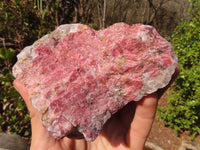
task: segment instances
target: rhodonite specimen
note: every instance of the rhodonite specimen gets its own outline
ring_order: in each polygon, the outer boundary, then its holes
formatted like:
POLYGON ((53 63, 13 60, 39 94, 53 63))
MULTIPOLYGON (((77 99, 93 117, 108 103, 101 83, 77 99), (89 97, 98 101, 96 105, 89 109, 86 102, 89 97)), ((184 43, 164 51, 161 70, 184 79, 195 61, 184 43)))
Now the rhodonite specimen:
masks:
POLYGON ((164 87, 168 84, 177 65, 177 58, 173 52, 171 44, 159 35, 153 27, 147 25, 137 24, 130 26, 124 23, 117 23, 103 30, 96 31, 85 25, 79 24, 73 24, 61 25, 54 31, 38 40, 31 46, 24 48, 18 56, 18 60, 13 69, 14 76, 23 83, 28 90, 32 105, 38 110, 43 124, 53 137, 57 138, 61 138, 65 136, 77 138, 84 138, 88 141, 93 141, 98 135, 106 121, 115 113, 131 101, 138 101, 144 96, 154 92, 160 88, 164 87))

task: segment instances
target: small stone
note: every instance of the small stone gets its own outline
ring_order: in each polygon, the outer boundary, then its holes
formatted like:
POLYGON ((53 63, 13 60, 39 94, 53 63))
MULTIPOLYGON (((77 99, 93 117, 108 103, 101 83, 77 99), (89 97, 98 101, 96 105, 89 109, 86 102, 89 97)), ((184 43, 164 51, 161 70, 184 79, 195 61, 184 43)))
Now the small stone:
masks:
POLYGON ((178 149, 179 150, 200 150, 200 146, 199 142, 198 144, 194 142, 188 141, 183 140, 181 143, 181 144, 178 149))
POLYGON ((153 27, 148 25, 137 24, 130 26, 124 23, 117 23, 103 30, 96 31, 85 25, 79 24, 73 24, 61 25, 54 31, 38 40, 31 46, 24 48, 18 56, 18 60, 13 69, 13 75, 25 85, 29 92, 30 98, 33 106, 38 110, 43 124, 53 137, 58 138, 62 138, 66 136, 73 138, 84 138, 88 141, 93 141, 97 137, 106 121, 115 113, 131 101, 138 101, 143 97, 156 91, 160 88, 165 87, 169 82, 178 62, 177 58, 174 53, 171 44, 159 35, 153 27))

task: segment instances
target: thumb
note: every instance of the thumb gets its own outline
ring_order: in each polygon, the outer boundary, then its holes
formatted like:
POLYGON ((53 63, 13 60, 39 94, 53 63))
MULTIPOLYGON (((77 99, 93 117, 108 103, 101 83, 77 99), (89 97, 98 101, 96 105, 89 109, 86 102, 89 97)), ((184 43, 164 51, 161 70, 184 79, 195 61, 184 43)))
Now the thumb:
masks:
POLYGON ((13 82, 13 84, 15 88, 20 94, 24 100, 28 109, 30 113, 31 118, 37 114, 37 112, 34 107, 33 107, 29 98, 29 94, 27 89, 19 80, 15 79, 13 82))

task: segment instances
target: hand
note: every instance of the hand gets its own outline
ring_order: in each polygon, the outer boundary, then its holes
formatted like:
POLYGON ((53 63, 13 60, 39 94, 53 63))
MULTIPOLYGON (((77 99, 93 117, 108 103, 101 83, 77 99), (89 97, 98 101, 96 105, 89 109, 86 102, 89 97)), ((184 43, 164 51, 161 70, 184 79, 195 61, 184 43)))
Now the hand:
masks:
POLYGON ((132 102, 126 106, 121 110, 109 119, 102 129, 102 131, 96 139, 96 140, 92 142, 88 142, 83 139, 70 139, 66 137, 62 139, 58 140, 54 139, 48 132, 45 128, 40 121, 39 115, 35 109, 30 102, 28 92, 21 82, 16 79, 13 83, 15 87, 19 92, 23 98, 25 102, 30 113, 31 120, 32 132, 31 150, 72 150, 70 149, 77 150, 116 150, 143 150, 144 145, 149 133, 153 123, 157 107, 158 100, 165 91, 178 75, 180 70, 177 68, 175 72, 169 85, 166 87, 156 92, 145 97, 141 100, 137 102, 132 102))

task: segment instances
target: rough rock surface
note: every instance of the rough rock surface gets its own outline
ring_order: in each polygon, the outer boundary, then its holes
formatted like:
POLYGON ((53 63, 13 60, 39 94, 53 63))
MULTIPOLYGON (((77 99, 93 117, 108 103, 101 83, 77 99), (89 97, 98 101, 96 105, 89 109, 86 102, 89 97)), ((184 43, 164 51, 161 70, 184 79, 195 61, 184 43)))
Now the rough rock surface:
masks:
POLYGON ((85 25, 79 24, 75 24, 61 25, 54 31, 38 40, 31 46, 25 48, 18 56, 18 61, 13 68, 13 74, 18 79, 28 88, 31 101, 34 107, 38 110, 42 122, 48 131, 56 138, 61 138, 65 136, 79 138, 83 137, 88 141, 93 141, 98 135, 106 121, 115 113, 130 101, 138 101, 144 96, 164 87, 168 84, 177 65, 177 58, 173 52, 172 45, 159 35, 153 27, 147 25, 137 24, 130 26, 124 23, 117 23, 103 30, 96 31, 85 25))

